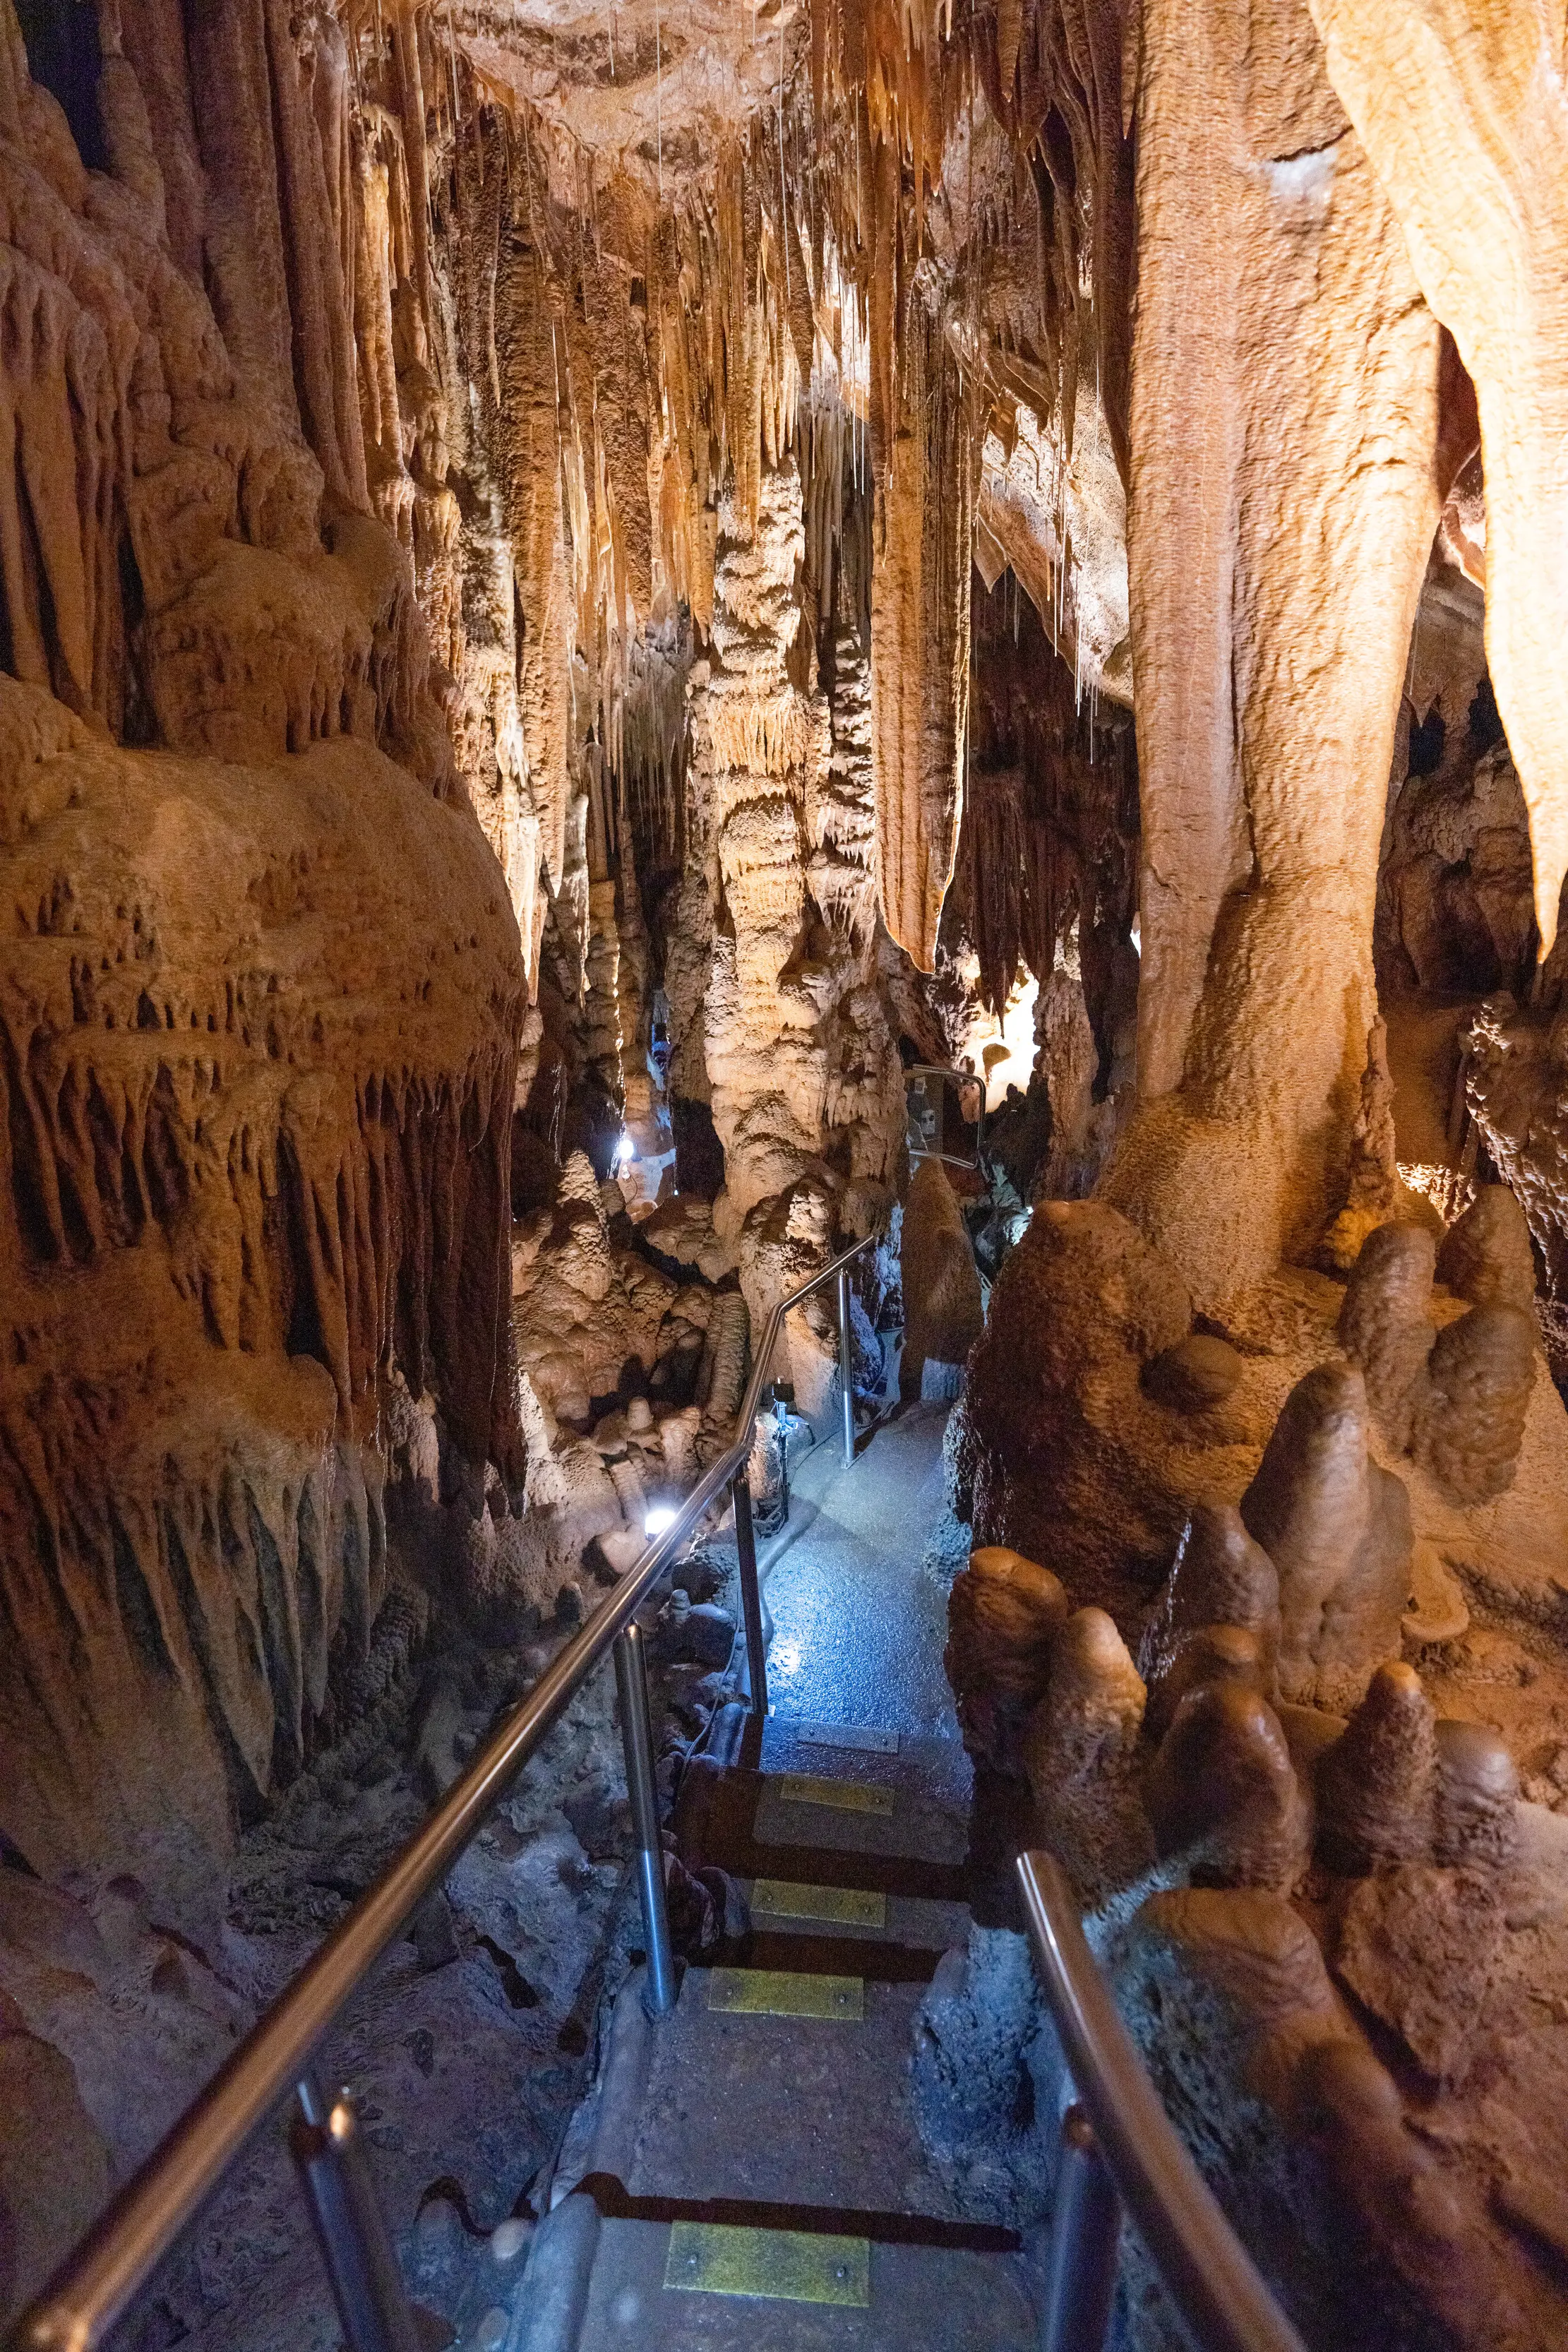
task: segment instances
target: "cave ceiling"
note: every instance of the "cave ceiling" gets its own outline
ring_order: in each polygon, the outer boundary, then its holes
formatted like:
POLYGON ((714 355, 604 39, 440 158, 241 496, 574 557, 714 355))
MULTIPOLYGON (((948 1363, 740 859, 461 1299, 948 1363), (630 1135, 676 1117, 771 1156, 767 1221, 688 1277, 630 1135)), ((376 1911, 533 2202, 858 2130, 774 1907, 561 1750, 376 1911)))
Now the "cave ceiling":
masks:
POLYGON ((622 172, 640 178, 648 193, 673 201, 706 173, 719 142, 744 131, 752 117, 779 104, 781 77, 788 85, 810 43, 810 16, 789 0, 751 10, 710 0, 632 0, 632 5, 577 6, 526 0, 458 0, 443 28, 468 62, 482 87, 540 114, 570 140, 596 173, 622 172))

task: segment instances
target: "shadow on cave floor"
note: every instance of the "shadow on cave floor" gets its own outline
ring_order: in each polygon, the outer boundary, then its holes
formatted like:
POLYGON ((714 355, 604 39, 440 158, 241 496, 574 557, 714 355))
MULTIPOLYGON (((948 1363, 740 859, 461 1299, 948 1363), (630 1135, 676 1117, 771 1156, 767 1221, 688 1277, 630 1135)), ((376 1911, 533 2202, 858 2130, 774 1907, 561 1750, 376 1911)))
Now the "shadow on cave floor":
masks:
POLYGON ((684 1775, 675 1823, 683 1859, 692 1870, 716 1864, 747 1887, 752 1924, 730 1967, 688 1968, 674 2013, 651 2024, 630 1985, 619 2001, 601 2082, 519 2292, 517 2352, 609 2352, 609 2347, 1023 2347, 1037 2336, 1022 2257, 1013 2233, 965 2218, 925 2154, 912 2105, 910 2063, 915 2013, 943 1951, 966 1935, 970 1777, 942 1665, 946 1595, 922 1563, 927 1537, 941 1510, 945 1406, 918 1406, 883 1424, 847 1472, 834 1445, 821 1445, 800 1468, 790 1525, 764 1555, 765 1591, 773 1620, 768 1723, 731 1754, 696 1758, 684 1775))

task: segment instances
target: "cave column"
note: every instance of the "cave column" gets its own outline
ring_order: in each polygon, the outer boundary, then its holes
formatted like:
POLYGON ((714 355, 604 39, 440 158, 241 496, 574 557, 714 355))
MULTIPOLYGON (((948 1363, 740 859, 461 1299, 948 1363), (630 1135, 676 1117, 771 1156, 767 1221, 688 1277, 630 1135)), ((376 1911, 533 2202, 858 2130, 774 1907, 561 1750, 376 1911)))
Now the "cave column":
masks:
POLYGON ((1178 1261, 1200 1304, 1218 1302, 1306 1244, 1330 1212, 1375 1007, 1370 942, 1379 844, 1401 685, 1420 581, 1434 529, 1437 339, 1390 210, 1330 87, 1302 0, 1151 0, 1143 16, 1137 194, 1140 250, 1133 381, 1130 586, 1144 831, 1139 1107, 1103 1192, 1178 1261))
POLYGON ((1334 87, 1366 149, 1404 233, 1416 276, 1434 312, 1450 330, 1477 388, 1486 495, 1486 642, 1492 683, 1531 816, 1537 918, 1544 952, 1553 942, 1568 854, 1568 50, 1563 8, 1537 0, 1479 6, 1476 0, 1387 0, 1375 11, 1336 0, 1311 0, 1334 87))
MULTIPOLYGON (((839 1188, 821 1157, 824 1074, 809 943, 805 806, 812 733, 810 700, 791 677, 791 652, 801 626, 800 578, 805 538, 800 471, 792 451, 761 473, 754 524, 734 496, 721 506, 711 669, 699 723, 711 759, 715 921, 712 962, 702 1011, 713 1119, 725 1153, 725 1186, 715 1206, 715 1228, 735 1246, 755 1339, 775 1301, 826 1260, 837 1221, 839 1188)), ((813 1416, 825 1409, 831 1352, 797 1328, 775 1373, 793 1378, 801 1409, 813 1416)))
POLYGON ((800 478, 792 457, 762 478, 756 525, 749 532, 733 500, 721 510, 721 544, 716 573, 713 662, 705 713, 713 761, 713 803, 721 920, 704 1018, 714 1118, 726 1154, 726 1192, 719 1213, 737 1237, 751 1211, 797 1180, 817 1142, 815 1107, 800 1066, 803 1041, 782 980, 800 939, 805 904, 802 820, 807 734, 807 709, 789 674, 789 655, 801 620, 796 583, 804 545, 800 478))

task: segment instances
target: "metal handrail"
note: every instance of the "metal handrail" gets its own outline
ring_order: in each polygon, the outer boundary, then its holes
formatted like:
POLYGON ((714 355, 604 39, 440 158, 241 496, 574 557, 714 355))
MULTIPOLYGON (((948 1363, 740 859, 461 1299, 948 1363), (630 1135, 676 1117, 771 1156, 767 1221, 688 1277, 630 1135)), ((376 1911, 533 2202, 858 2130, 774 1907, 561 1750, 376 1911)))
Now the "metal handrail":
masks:
POLYGON ((946 1164, 967 1169, 980 1167, 988 1098, 985 1076, 951 1066, 917 1064, 904 1066, 903 1073, 906 1089, 910 1080, 916 1077, 935 1076, 953 1081, 958 1087, 977 1087, 980 1094, 980 1111, 976 1126, 975 1157, 972 1160, 939 1150, 918 1150, 911 1153, 911 1159, 935 1159, 946 1164))
MULTIPOLYGON (((110 2206, 20 2322, 11 2342, 26 2352, 88 2352, 126 2311, 153 2269, 216 2186, 249 2136, 289 2089, 308 2078, 311 2055, 350 1995, 432 1892, 442 1883, 585 1678, 628 1628, 662 1571, 727 1484, 735 1492, 752 1708, 766 1715, 766 1675, 747 1473, 765 1377, 787 1313, 831 1281, 837 1281, 846 1454, 852 1459, 853 1431, 848 1268, 875 1241, 873 1236, 846 1250, 774 1307, 754 1361, 731 1443, 605 1601, 573 1637, 372 1887, 359 1901, 241 2043, 110 2206)), ((663 1906, 662 1877, 643 1869, 643 1896, 663 1906)), ((633 1687, 643 1669, 632 1628, 633 1687)))
POLYGON ((1301 2339, 1273 2297, 1178 2137, 1129 2035, 1083 1933, 1078 1905, 1061 1865, 1046 1852, 1021 1854, 1017 1864, 1029 1928, 1045 1992, 1078 2095, 1114 2185, 1166 2285, 1204 2352, 1306 2352, 1301 2339))

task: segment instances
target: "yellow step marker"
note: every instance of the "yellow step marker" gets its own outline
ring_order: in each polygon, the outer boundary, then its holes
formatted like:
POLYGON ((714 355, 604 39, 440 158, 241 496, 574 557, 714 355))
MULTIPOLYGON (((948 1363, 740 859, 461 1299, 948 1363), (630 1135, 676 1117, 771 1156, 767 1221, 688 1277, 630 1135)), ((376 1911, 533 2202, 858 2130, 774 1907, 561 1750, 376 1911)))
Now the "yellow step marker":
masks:
POLYGON ((871 1928, 886 1927, 886 1898, 883 1894, 864 1890, 806 1885, 760 1878, 755 1882, 751 1896, 753 1916, 800 1920, 871 1928))
POLYGON ((679 2221, 673 2225, 664 2283, 666 2289, 793 2301, 867 2309, 871 2305, 869 2242, 866 2239, 679 2221))
POLYGON ((723 1968, 710 1971, 707 2003, 710 2011, 856 2021, 864 2020, 863 1982, 862 1978, 723 1968))
POLYGON ((774 1784, 778 1797, 785 1802, 822 1806, 838 1810, 890 1817, 894 1811, 894 1791, 881 1787, 809 1775, 782 1774, 774 1784))

